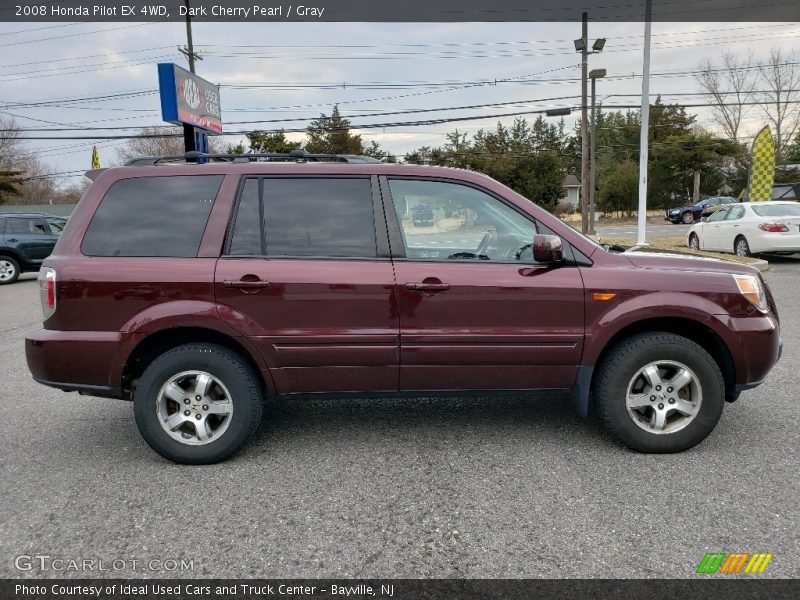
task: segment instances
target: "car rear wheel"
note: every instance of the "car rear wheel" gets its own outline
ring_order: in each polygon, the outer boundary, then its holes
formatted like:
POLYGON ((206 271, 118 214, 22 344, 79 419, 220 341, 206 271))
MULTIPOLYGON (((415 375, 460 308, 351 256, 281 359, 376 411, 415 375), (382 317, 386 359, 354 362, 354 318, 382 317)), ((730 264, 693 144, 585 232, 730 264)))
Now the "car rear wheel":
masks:
POLYGON ((187 344, 168 351, 153 361, 144 372, 136 389, 134 407, 136 422, 140 432, 151 448, 169 460, 186 464, 206 464, 218 462, 229 458, 245 444, 255 431, 261 419, 263 401, 258 379, 251 368, 238 354, 223 346, 212 344, 187 344))
POLYGON ((725 389, 722 374, 716 362, 701 346, 684 337, 664 332, 656 332, 636 335, 621 342, 608 353, 598 368, 593 388, 596 403, 607 429, 624 444, 633 450, 650 453, 666 453, 679 452, 695 446, 709 435, 720 418, 724 401, 725 389))
POLYGON ((689 235, 689 247, 694 250, 699 250, 699 239, 697 235, 693 233, 689 235))
POLYGON ((692 212, 690 211, 685 211, 681 217, 681 221, 685 224, 692 224, 694 221, 694 217, 692 212))
POLYGON ((745 237, 739 235, 734 242, 734 251, 737 256, 747 257, 751 256, 749 245, 745 237))
POLYGON ((17 261, 11 257, 7 256, 0 256, 0 285, 15 283, 19 277, 20 273, 20 267, 17 261))

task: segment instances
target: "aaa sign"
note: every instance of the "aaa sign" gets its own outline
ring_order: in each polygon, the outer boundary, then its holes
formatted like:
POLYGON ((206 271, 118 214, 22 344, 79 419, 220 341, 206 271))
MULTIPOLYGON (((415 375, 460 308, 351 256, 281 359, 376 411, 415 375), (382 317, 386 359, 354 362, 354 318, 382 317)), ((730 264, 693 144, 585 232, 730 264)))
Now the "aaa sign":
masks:
POLYGON ((221 109, 220 104, 219 87, 172 63, 159 63, 158 67, 162 117, 164 121, 177 124, 187 124, 212 133, 222 133, 221 109))

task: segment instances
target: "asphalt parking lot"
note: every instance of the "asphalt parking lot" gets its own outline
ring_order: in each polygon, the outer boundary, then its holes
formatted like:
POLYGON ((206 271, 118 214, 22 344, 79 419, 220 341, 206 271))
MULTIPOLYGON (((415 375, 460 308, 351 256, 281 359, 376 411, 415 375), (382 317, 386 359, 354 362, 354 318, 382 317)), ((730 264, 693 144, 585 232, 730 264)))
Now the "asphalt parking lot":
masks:
POLYGON ((231 462, 209 467, 178 466, 160 458, 138 437, 130 403, 67 394, 33 383, 25 365, 23 337, 39 327, 40 313, 36 284, 30 275, 18 284, 0 287, 0 405, 5 416, 0 444, 3 483, 0 493, 0 577, 86 576, 203 577, 447 577, 472 578, 567 577, 651 577, 690 578, 706 552, 761 551, 775 554, 763 577, 800 577, 800 496, 797 374, 800 370, 800 261, 776 260, 767 275, 783 318, 784 356, 765 384, 726 408, 717 429, 703 444, 683 454, 654 456, 631 453, 609 439, 596 423, 576 417, 563 397, 543 395, 533 399, 461 399, 286 401, 272 407, 254 442, 231 462), (121 570, 81 572, 15 568, 15 557, 38 554, 66 560, 125 561, 121 570), (177 572, 148 563, 183 559, 193 561, 193 569, 177 572))
MULTIPOLYGON (((648 223, 646 229, 646 238, 673 237, 682 237, 686 235, 691 226, 682 224, 676 225, 664 221, 660 223, 648 223)), ((596 227, 596 234, 602 238, 637 238, 637 226, 633 224, 602 225, 598 223, 596 227)))

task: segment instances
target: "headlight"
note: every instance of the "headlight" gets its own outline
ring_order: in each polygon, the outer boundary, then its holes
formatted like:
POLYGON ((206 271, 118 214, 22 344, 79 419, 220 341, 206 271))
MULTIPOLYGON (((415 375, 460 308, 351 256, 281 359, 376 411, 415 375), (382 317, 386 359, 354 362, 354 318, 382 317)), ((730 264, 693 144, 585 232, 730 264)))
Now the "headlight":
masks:
POLYGON ((674 214, 679 214, 680 211, 678 210, 672 210, 671 209, 670 214, 676 215, 674 214))
POLYGON ((733 277, 740 293, 744 297, 761 311, 766 313, 768 309, 765 293, 759 279, 753 275, 744 275, 734 274, 733 277))

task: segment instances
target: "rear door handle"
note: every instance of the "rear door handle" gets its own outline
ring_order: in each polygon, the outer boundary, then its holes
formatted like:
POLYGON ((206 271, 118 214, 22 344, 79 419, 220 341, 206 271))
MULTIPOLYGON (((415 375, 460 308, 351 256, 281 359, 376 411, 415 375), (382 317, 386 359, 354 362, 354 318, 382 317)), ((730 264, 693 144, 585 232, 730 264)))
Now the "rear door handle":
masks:
POLYGON ((19 241, 18 239, 14 238, 8 238, 8 241, 11 242, 15 243, 19 241))
POLYGON ((434 282, 407 282, 405 285, 406 289, 416 291, 432 292, 445 291, 450 289, 450 283, 434 282))

